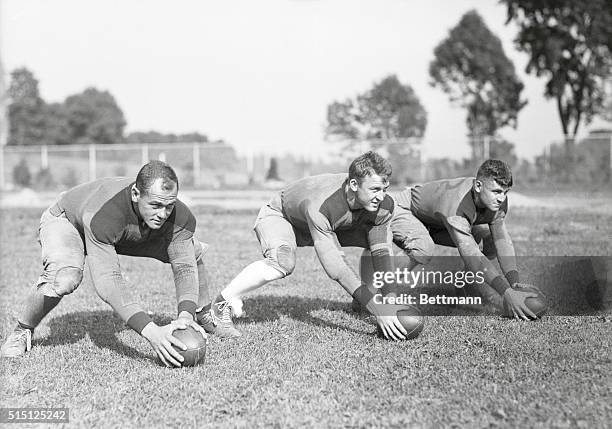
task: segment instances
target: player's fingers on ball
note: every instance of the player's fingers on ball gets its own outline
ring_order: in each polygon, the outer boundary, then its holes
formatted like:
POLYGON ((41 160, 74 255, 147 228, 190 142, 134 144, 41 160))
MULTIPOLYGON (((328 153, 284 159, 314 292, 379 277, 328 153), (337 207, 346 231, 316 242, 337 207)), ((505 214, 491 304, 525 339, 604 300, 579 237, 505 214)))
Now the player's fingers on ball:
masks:
POLYGON ((170 364, 169 364, 161 350, 157 350, 159 351, 156 351, 159 358, 166 367, 170 367, 170 364))
POLYGON ((524 313, 526 313, 526 315, 533 319, 537 318, 536 314, 533 312, 526 306, 524 309, 524 313))
POLYGON ((391 324, 388 329, 389 329, 389 332, 392 339, 396 341, 399 341, 405 338, 393 324, 391 324))
POLYGON ((521 319, 524 320, 529 320, 529 318, 525 313, 524 308, 520 308, 518 311, 519 314, 521 319))
POLYGON ((394 321, 394 325, 395 327, 401 334, 406 335, 408 334, 407 330, 406 330, 397 317, 396 317, 394 321))
POLYGON ((181 361, 182 363, 183 358, 177 351, 170 346, 169 350, 168 348, 163 349, 164 356, 165 356, 167 361, 171 363, 173 365, 178 367, 181 366, 181 361))
POLYGON ((181 341, 177 338, 173 336, 172 336, 168 338, 168 347, 165 347, 170 350, 175 351, 171 346, 172 345, 173 345, 183 350, 187 350, 187 346, 181 341))
POLYGON ((385 339, 390 339, 388 334, 386 326, 382 325, 380 325, 381 330, 385 339))
POLYGON ((192 321, 190 325, 193 328, 202 334, 205 339, 207 338, 206 332, 205 331, 202 327, 201 325, 194 321, 192 321))
POLYGON ((173 325, 173 330, 182 330, 186 329, 188 325, 187 324, 185 320, 178 319, 170 323, 173 325))
POLYGON ((395 339, 400 340, 404 340, 405 338, 404 334, 405 334, 404 328, 400 326, 398 330, 398 326, 392 323, 391 328, 390 328, 393 334, 395 339))

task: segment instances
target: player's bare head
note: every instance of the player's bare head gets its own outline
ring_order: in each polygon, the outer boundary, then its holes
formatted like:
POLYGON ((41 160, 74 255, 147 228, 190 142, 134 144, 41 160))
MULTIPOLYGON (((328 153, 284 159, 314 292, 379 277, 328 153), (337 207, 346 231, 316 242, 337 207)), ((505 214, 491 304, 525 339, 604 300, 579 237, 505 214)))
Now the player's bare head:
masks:
POLYGON ((349 180, 355 179, 360 185, 366 177, 377 175, 381 177, 384 181, 388 181, 390 179, 392 172, 391 164, 384 158, 380 155, 373 151, 368 151, 353 160, 349 167, 349 180))
POLYGON ((508 188, 512 187, 513 183, 512 173, 508 165, 503 161, 495 159, 488 159, 479 168, 476 177, 477 180, 483 182, 489 180, 493 180, 503 187, 508 188))
POLYGON ((165 192, 174 190, 175 188, 178 192, 178 179, 173 169, 167 163, 157 160, 151 160, 141 168, 136 178, 136 186, 141 193, 148 194, 151 187, 158 179, 161 179, 161 190, 165 192))

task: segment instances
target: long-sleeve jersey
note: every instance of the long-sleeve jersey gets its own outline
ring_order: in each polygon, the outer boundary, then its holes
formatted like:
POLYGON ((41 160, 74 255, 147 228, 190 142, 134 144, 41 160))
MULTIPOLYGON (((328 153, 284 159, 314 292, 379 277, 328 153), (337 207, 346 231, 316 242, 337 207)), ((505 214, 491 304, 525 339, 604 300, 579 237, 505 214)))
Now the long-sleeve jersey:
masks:
POLYGON ((508 200, 506 199, 499 210, 495 212, 485 208, 479 210, 475 205, 472 188, 475 178, 471 177, 439 180, 414 186, 410 190, 397 193, 394 197, 398 205, 409 208, 416 217, 428 227, 436 229, 446 229, 450 228, 459 230, 470 235, 472 226, 482 224, 494 224, 503 222, 508 210, 508 200))
POLYGON ((315 250, 322 265, 328 275, 351 293, 361 285, 361 281, 345 261, 338 235, 344 232, 358 233, 362 232, 373 255, 374 268, 383 270, 391 269, 389 233, 389 225, 392 217, 394 204, 392 199, 387 194, 376 212, 371 212, 364 209, 351 209, 347 199, 348 178, 346 174, 323 174, 302 179, 292 183, 281 191, 280 207, 272 207, 282 212, 284 216, 294 228, 311 236, 315 250))
POLYGON ((473 185, 476 178, 470 177, 439 180, 418 185, 393 195, 397 205, 407 208, 433 233, 442 230, 446 230, 462 256, 471 270, 484 272, 486 281, 491 284, 501 293, 509 284, 500 285, 494 281, 500 274, 498 270, 481 252, 472 234, 472 227, 476 225, 489 225, 498 260, 511 285, 513 276, 518 276, 514 247, 505 225, 505 220, 508 210, 508 199, 506 198, 499 210, 495 211, 485 208, 478 208, 475 203, 475 197, 473 193, 473 185))
POLYGON ((159 230, 151 230, 140 218, 136 206, 131 199, 131 187, 134 182, 127 178, 104 178, 78 186, 61 194, 57 204, 51 209, 65 212, 67 218, 77 229, 83 240, 89 268, 96 291, 120 316, 130 327, 139 332, 150 322, 150 318, 135 299, 122 275, 117 254, 150 257, 172 264, 179 311, 195 312, 198 294, 197 268, 193 240, 196 223, 195 217, 183 203, 177 200, 173 211, 159 230))

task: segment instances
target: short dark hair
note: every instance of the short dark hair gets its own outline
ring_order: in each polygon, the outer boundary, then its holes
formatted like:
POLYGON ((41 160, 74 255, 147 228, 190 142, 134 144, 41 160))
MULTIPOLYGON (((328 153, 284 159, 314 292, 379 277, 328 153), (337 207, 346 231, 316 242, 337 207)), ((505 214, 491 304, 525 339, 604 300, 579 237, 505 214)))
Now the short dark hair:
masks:
POLYGON ((178 191, 179 182, 175 172, 167 163, 157 160, 151 160, 141 168, 136 177, 136 186, 138 190, 144 194, 148 194, 151 187, 156 180, 162 178, 162 189, 166 191, 173 189, 175 185, 178 191))
POLYGON ((387 160, 377 153, 373 151, 368 151, 353 160, 349 167, 349 180, 354 179, 361 183, 364 178, 376 174, 387 180, 389 179, 392 173, 392 169, 391 165, 387 160))
POLYGON ((488 179, 493 179, 500 185, 506 187, 511 187, 513 183, 512 173, 509 166, 504 161, 494 159, 487 160, 479 167, 476 178, 477 180, 488 179))

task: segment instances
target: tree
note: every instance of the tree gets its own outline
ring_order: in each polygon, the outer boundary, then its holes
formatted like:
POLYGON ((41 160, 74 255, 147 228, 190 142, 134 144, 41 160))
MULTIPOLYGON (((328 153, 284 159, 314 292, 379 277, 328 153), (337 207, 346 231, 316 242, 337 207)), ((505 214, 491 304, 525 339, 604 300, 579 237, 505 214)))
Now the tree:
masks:
POLYGON ((126 123, 123 113, 110 93, 106 91, 100 91, 94 88, 88 88, 83 93, 74 95, 67 98, 64 103, 68 119, 67 124, 70 139, 72 143, 90 144, 94 143, 101 144, 111 144, 123 141, 123 133, 126 123))
POLYGON ((181 143, 179 142, 188 143, 206 143, 210 141, 206 135, 197 132, 175 135, 177 134, 165 134, 154 131, 146 131, 148 132, 137 131, 129 134, 126 138, 126 142, 131 143, 181 143))
POLYGON ((280 180, 278 170, 278 163, 277 158, 273 157, 270 159, 270 163, 269 168, 266 175, 266 181, 275 180, 273 181, 278 181, 280 180))
POLYGON ((21 68, 14 70, 11 74, 11 81, 8 92, 11 101, 8 108, 8 117, 10 129, 8 145, 26 145, 41 144, 45 133, 45 125, 44 114, 45 104, 39 93, 38 82, 31 71, 25 68, 21 68))
POLYGON ((471 136, 493 136, 501 128, 508 125, 516 127, 519 112, 527 103, 519 98, 524 86, 517 76, 512 61, 506 56, 499 38, 491 32, 477 12, 473 10, 463 15, 460 21, 450 32, 447 38, 438 44, 434 51, 434 60, 430 63, 429 72, 432 79, 431 85, 440 88, 449 95, 452 101, 467 109, 467 125, 471 136))
POLYGON ((612 73, 612 0, 502 0, 507 6, 507 23, 513 20, 518 24, 519 30, 515 43, 518 49, 527 53, 530 57, 525 70, 529 73, 535 72, 536 76, 546 76, 548 80, 545 91, 545 96, 556 100, 563 133, 568 144, 574 139, 582 122, 589 123, 594 115, 602 108, 604 82, 612 73))
POLYGON ((68 121, 68 113, 63 103, 52 103, 45 106, 45 142, 49 144, 58 145, 63 145, 72 143, 68 121))
POLYGON ((354 99, 347 99, 342 102, 334 101, 328 106, 327 115, 326 136, 352 140, 385 139, 393 139, 423 136, 427 123, 427 114, 413 90, 409 85, 402 85, 395 75, 389 75, 380 82, 374 84, 373 88, 358 96, 354 99))

